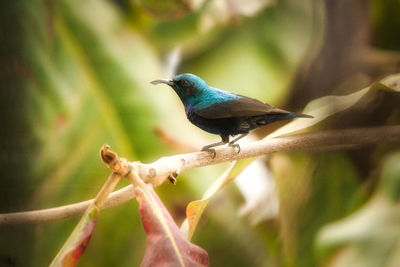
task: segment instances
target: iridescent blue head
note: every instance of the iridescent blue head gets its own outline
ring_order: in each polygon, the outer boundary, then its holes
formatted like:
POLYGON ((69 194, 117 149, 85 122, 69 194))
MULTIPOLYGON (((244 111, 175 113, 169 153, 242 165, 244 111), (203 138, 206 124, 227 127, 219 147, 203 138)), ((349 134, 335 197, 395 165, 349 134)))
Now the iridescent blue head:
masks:
POLYGON ((155 80, 150 83, 154 84, 158 84, 163 83, 171 86, 180 98, 184 105, 191 105, 208 106, 214 103, 219 102, 226 100, 236 99, 239 97, 232 93, 224 91, 208 86, 205 81, 193 74, 186 73, 175 76, 171 79, 165 79, 155 80))
POLYGON ((208 87, 205 81, 193 74, 186 73, 182 74, 176 76, 171 79, 165 79, 155 80, 150 83, 154 84, 158 84, 163 83, 171 86, 178 95, 184 104, 193 104, 197 102, 196 99, 198 99, 207 91, 208 87))

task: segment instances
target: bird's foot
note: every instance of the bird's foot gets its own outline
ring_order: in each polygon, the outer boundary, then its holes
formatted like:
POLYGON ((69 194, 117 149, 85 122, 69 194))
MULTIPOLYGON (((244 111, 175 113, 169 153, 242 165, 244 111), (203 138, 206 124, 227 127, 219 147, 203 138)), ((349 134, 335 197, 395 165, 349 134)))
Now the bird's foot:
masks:
POLYGON ((213 157, 213 160, 216 156, 216 152, 214 148, 210 148, 204 147, 200 150, 203 151, 205 151, 213 153, 212 159, 213 157))
POLYGON ((228 146, 235 148, 239 149, 238 150, 237 154, 238 153, 240 153, 241 149, 239 144, 233 143, 229 143, 228 146))

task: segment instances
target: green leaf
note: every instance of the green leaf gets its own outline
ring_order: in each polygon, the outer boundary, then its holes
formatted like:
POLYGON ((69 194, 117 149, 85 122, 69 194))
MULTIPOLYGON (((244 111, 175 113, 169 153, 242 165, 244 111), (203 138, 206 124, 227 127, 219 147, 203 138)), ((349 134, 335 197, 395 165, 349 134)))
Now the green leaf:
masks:
POLYGON ((399 261, 400 229, 400 207, 398 190, 400 182, 399 162, 400 158, 400 153, 396 153, 389 156, 384 163, 380 184, 376 193, 366 204, 355 213, 341 220, 326 226, 320 231, 317 241, 317 246, 321 259, 330 260, 330 266, 351 266, 382 267, 397 266, 399 261), (392 188, 392 186, 397 186, 397 188, 392 188))
POLYGON ((316 259, 312 248, 316 235, 321 227, 348 214, 354 204, 354 196, 358 194, 357 189, 359 185, 357 172, 349 158, 343 153, 323 153, 313 156, 307 153, 279 153, 273 155, 271 159, 271 166, 276 182, 279 199, 279 218, 280 238, 282 245, 283 261, 290 266, 316 266, 316 259))

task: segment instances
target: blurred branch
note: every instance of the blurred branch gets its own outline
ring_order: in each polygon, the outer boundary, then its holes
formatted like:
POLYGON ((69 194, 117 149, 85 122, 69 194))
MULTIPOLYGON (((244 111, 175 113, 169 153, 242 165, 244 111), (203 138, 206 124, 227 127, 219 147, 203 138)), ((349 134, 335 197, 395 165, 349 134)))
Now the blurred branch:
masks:
POLYGON ((168 53, 166 60, 166 74, 165 72, 166 77, 172 77, 176 75, 177 73, 177 71, 181 62, 181 50, 182 50, 181 46, 176 46, 172 51, 168 53))
MULTIPOLYGON (((189 169, 230 161, 259 156, 275 152, 304 151, 323 151, 337 149, 352 149, 371 144, 400 142, 400 125, 365 128, 341 130, 333 130, 322 132, 304 134, 271 139, 267 139, 242 145, 240 153, 237 153, 236 149, 231 147, 222 147, 216 149, 217 154, 215 158, 212 158, 212 154, 207 152, 200 152, 164 157, 150 164, 145 164, 138 162, 130 162, 128 168, 123 166, 123 169, 128 170, 132 167, 144 182, 157 186, 161 184, 168 178, 176 178, 180 172, 189 169)), ((93 200, 90 200, 82 202, 50 209, 34 211, 0 214, 0 224, 33 223, 37 223, 67 218, 81 215, 93 200)), ((111 194, 102 207, 103 209, 126 202, 134 197, 134 191, 132 186, 128 186, 111 194)), ((106 148, 107 154, 102 156, 103 159, 114 171, 121 168, 114 163, 113 153, 106 148)), ((120 175, 126 176, 132 172, 128 171, 120 175)))
MULTIPOLYGON (((53 208, 37 210, 33 211, 0 214, 0 225, 2 224, 37 223, 41 223, 75 217, 81 216, 92 202, 95 200, 91 199, 81 202, 67 205, 53 208)), ((110 194, 101 209, 104 209, 122 204, 134 198, 134 188, 130 185, 125 187, 110 194)))

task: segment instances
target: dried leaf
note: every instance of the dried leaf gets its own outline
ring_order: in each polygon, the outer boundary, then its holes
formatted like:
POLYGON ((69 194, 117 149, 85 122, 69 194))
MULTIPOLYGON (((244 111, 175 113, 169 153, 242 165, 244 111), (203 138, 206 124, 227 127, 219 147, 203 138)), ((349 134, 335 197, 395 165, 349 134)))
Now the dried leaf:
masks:
POLYGON ((251 158, 233 162, 232 166, 226 170, 208 189, 200 200, 190 202, 187 207, 186 210, 187 219, 183 223, 181 227, 181 231, 187 236, 189 240, 192 238, 194 232, 203 212, 212 196, 225 186, 227 184, 232 181, 249 165, 256 159, 254 158, 251 158))
POLYGON ((273 138, 304 129, 312 126, 334 114, 349 108, 355 104, 365 95, 371 90, 391 90, 400 92, 400 74, 394 74, 396 75, 391 75, 382 80, 378 83, 374 83, 368 87, 351 94, 343 96, 325 96, 312 101, 307 105, 303 111, 303 113, 314 116, 314 119, 299 119, 285 125, 269 135, 265 138, 273 138))
POLYGON ((64 266, 62 267, 76 266, 81 256, 85 250, 89 242, 98 219, 99 209, 95 206, 93 206, 89 209, 88 209, 74 230, 50 265, 51 266, 64 266))
POLYGON ((189 242, 184 236, 165 207, 152 188, 149 186, 144 188, 136 187, 135 193, 140 205, 140 212, 142 221, 147 237, 147 245, 145 255, 143 260, 140 266, 209 266, 209 261, 207 252, 201 248, 189 242))

